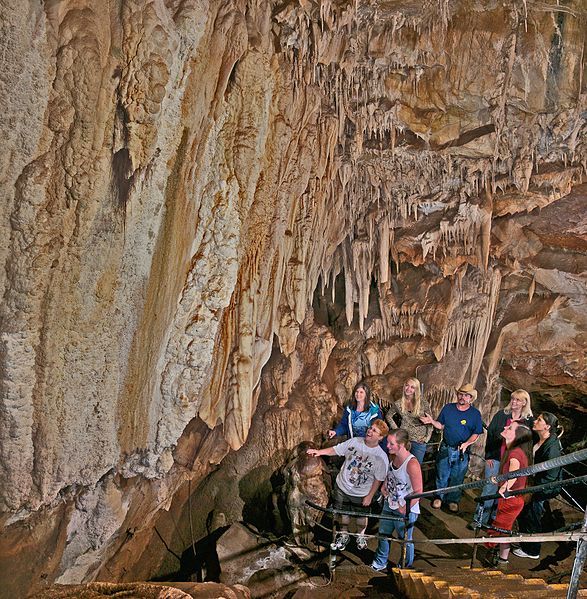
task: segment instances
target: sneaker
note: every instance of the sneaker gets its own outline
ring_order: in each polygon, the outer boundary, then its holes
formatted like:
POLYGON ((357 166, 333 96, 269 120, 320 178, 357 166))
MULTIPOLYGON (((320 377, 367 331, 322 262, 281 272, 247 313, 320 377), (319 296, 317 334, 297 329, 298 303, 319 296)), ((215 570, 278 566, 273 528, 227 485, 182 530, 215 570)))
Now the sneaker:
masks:
POLYGON ((458 503, 452 502, 450 502, 448 507, 451 512, 456 513, 459 511, 459 507, 458 503))
POLYGON ((441 500, 437 498, 438 499, 434 499, 431 504, 431 507, 435 509, 439 509, 441 507, 442 503, 442 501, 441 500))
POLYGON ((382 572, 386 570, 387 566, 388 565, 380 565, 375 562, 373 562, 370 567, 375 571, 378 572, 382 572))
POLYGON ((517 548, 512 549, 512 553, 518 557, 525 558, 534 559, 532 560, 537 560, 541 557, 538 555, 533 555, 527 554, 524 550, 519 547, 517 548))
POLYGON ((347 532, 341 532, 336 535, 335 541, 331 545, 331 550, 344 550, 349 541, 350 537, 347 532))
POLYGON ((357 547, 359 550, 363 550, 367 548, 367 538, 363 535, 358 535, 356 538, 356 543, 357 547))
POLYGON ((507 571, 507 570, 509 566, 509 562, 507 559, 505 560, 499 557, 498 557, 494 566, 498 569, 502 571, 507 571))

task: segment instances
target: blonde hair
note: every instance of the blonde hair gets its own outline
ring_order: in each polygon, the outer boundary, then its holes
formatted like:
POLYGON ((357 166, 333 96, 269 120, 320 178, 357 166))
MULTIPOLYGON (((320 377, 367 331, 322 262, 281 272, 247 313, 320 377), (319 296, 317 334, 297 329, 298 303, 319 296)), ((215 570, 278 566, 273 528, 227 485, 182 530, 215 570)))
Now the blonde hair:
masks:
POLYGON ((375 419, 371 424, 372 427, 377 429, 379 433, 382 437, 386 437, 388 435, 389 431, 389 427, 386 422, 381 419, 375 419))
POLYGON ((405 386, 407 383, 411 383, 415 385, 414 399, 413 414, 419 414, 421 409, 421 384, 419 380, 414 377, 409 377, 404 383, 402 387, 401 410, 403 413, 407 412, 407 399, 405 395, 405 386))
POLYGON ((531 400, 529 393, 523 389, 517 389, 511 393, 510 400, 508 404, 504 409, 504 414, 511 414, 512 410, 512 399, 520 399, 525 400, 525 404, 521 410, 520 419, 527 419, 528 417, 532 417, 531 400))

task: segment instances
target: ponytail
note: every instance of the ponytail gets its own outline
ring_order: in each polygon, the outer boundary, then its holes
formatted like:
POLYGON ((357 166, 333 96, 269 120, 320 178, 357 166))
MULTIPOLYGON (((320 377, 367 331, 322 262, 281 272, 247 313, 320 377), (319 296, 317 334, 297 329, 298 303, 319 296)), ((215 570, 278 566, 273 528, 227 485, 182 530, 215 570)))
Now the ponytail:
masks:
POLYGON ((398 444, 405 446, 406 450, 410 451, 411 447, 411 443, 409 439, 409 433, 405 429, 400 428, 392 430, 390 434, 395 437, 398 444))
POLYGON ((550 437, 557 437, 559 440, 564 433, 564 428, 560 425, 557 417, 553 414, 549 412, 542 412, 542 417, 545 422, 550 428, 549 433, 550 437))

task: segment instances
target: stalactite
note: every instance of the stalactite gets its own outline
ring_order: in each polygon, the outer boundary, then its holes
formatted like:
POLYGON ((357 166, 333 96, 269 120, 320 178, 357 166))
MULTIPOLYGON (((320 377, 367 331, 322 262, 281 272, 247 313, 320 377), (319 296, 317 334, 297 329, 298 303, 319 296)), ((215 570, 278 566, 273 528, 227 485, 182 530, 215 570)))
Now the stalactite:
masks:
POLYGON ((433 414, 438 414, 443 406, 454 401, 456 399, 455 392, 455 388, 460 383, 455 380, 455 387, 452 388, 439 387, 431 386, 425 391, 424 395, 430 406, 433 414))

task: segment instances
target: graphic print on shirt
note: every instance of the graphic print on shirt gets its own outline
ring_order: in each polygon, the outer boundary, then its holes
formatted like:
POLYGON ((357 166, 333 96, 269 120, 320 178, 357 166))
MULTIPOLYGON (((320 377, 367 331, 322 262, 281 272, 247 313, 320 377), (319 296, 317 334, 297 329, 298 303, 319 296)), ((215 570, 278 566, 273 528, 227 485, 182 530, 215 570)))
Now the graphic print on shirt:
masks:
POLYGON ((385 483, 388 495, 390 505, 399 504, 399 500, 407 495, 410 490, 408 482, 403 482, 399 480, 393 474, 391 463, 390 463, 387 477, 385 483))
POLYGON ((369 418, 370 414, 367 412, 358 412, 353 410, 352 416, 351 416, 353 431, 355 436, 365 437, 366 432, 370 425, 369 422, 369 418))
POLYGON ((365 484, 369 479, 374 467, 374 463, 371 456, 364 456, 359 452, 355 446, 349 446, 348 451, 351 455, 347 458, 346 467, 349 482, 354 486, 360 486, 365 484))

